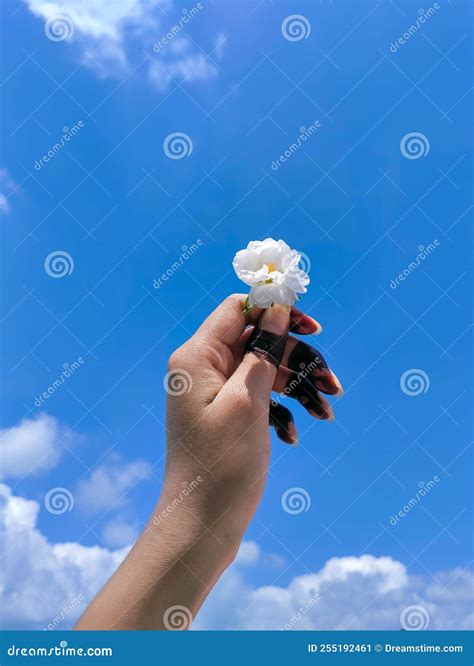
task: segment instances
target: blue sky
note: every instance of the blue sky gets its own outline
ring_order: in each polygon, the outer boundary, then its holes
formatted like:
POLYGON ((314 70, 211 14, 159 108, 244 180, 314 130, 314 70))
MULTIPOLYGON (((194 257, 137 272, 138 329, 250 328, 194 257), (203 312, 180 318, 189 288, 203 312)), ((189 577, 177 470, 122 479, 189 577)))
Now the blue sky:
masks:
MULTIPOLYGON (((146 520, 160 491, 164 458, 164 377, 168 357, 227 294, 242 289, 230 266, 234 254, 252 239, 281 238, 310 257, 312 283, 301 305, 325 326, 317 342, 347 391, 335 405, 336 422, 319 423, 294 407, 301 439, 296 451, 275 441, 267 492, 246 537, 255 547, 244 577, 249 590, 270 584, 286 589, 296 577, 320 571, 331 558, 389 557, 407 567, 407 574, 452 595, 451 582, 467 575, 472 560, 471 466, 472 462, 471 235, 471 59, 470 10, 465 2, 439 2, 403 43, 397 42, 422 15, 413 2, 207 2, 158 54, 153 47, 192 5, 169 1, 112 3, 94 13, 93 2, 53 2, 53 17, 66 14, 67 39, 53 40, 44 27, 52 9, 42 0, 3 4, 3 153, 0 177, 4 243, 2 428, 7 432, 8 469, 3 478, 16 496, 39 502, 33 528, 48 542, 100 546, 108 553, 127 545, 146 520), (44 508, 45 493, 54 487, 68 488, 75 500, 73 509, 58 516, 44 508), (282 493, 297 486, 311 496, 310 510, 292 516, 281 509, 282 493), (165 154, 162 143, 172 132, 186 133, 193 148, 188 157, 172 160, 165 154), (58 251, 70 254, 70 274, 54 280, 45 269, 45 257, 58 251), (302 15, 307 37, 293 42, 282 34, 282 21, 296 13, 302 15), (39 408, 34 402, 79 356, 85 361, 39 408), (152 284, 198 239, 203 245, 157 290, 152 284), (440 480, 395 527, 389 520, 435 476, 440 480), (426 391, 412 396, 401 390, 401 376, 412 369, 422 377, 426 391), (276 169, 271 166, 315 122, 321 126, 276 169), (74 126, 80 127, 47 164, 33 166, 74 126), (406 158, 403 147, 413 131, 421 135, 421 156, 406 158), (389 285, 419 256, 420 246, 435 248, 394 287, 389 285), (30 471, 39 447, 49 462, 30 471), (100 492, 110 482, 109 500, 100 492)), ((16 625, 42 627, 59 603, 53 598, 40 617, 28 610, 30 594, 25 587, 16 625)), ((409 586, 396 597, 395 615, 414 598, 424 598, 409 586)), ((444 625, 442 610, 427 601, 434 627, 444 625)))

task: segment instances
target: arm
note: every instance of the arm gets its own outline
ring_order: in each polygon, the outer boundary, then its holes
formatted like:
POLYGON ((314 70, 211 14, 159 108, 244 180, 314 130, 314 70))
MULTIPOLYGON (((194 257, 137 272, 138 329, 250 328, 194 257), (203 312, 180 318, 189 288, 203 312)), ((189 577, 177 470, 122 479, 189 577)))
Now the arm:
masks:
MULTIPOLYGON (((290 317, 287 307, 275 306, 264 311, 255 308, 245 317, 243 313, 244 296, 236 295, 226 299, 202 325, 193 337, 174 353, 169 361, 167 420, 168 441, 164 489, 147 526, 122 564, 93 601, 77 624, 76 629, 166 629, 187 628, 217 580, 233 560, 248 525, 258 505, 264 489, 270 459, 269 404, 272 389, 283 393, 291 383, 290 397, 296 397, 315 418, 330 418, 330 407, 317 389, 334 394, 341 391, 338 380, 315 349, 288 335, 289 326, 298 333, 316 332, 320 326, 314 320, 293 309, 290 317), (262 329, 283 342, 277 360, 264 350, 254 349, 254 353, 244 353, 256 321, 262 329), (301 377, 303 361, 308 365, 308 376, 301 377)), ((291 414, 286 407, 273 405, 270 409, 270 420, 285 443, 296 444, 296 432, 291 414)))

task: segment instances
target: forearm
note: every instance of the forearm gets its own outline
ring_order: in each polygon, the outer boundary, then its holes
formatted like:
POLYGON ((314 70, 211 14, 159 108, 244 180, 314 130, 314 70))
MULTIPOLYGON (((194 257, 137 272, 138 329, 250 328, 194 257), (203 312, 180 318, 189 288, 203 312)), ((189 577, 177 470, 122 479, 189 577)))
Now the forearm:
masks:
POLYGON ((170 629, 182 622, 186 625, 194 618, 205 599, 220 576, 234 558, 240 542, 240 536, 229 530, 225 514, 212 525, 203 521, 203 513, 199 506, 184 506, 186 502, 169 512, 169 504, 165 495, 159 502, 147 526, 120 567, 102 589, 76 625, 79 630, 100 629, 121 630, 170 629), (186 610, 172 611, 178 605, 186 610))

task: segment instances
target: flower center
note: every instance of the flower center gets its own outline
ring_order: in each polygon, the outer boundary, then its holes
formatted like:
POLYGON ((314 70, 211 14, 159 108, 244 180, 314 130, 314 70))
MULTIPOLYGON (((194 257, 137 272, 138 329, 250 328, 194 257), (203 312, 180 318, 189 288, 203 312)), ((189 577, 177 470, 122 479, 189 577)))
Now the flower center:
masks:
POLYGON ((278 270, 275 264, 270 262, 270 263, 265 264, 267 267, 269 273, 278 270))

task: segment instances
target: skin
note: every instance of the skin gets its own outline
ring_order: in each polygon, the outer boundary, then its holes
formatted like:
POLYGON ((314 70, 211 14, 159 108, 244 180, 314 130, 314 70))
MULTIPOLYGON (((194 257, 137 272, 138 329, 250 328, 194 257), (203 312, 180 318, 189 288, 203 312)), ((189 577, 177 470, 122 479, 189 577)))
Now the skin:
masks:
POLYGON ((88 607, 76 626, 79 630, 129 630, 187 628, 218 579, 234 559, 246 529, 263 495, 270 459, 269 423, 274 426, 280 440, 296 446, 297 434, 289 408, 271 399, 272 390, 299 401, 314 418, 332 418, 332 411, 320 391, 334 395, 342 393, 342 387, 318 351, 289 334, 289 330, 305 335, 320 332, 321 326, 314 320, 295 309, 276 305, 264 311, 256 308, 244 316, 245 295, 236 294, 227 298, 204 322, 190 339, 169 358, 169 386, 177 388, 181 377, 190 391, 169 390, 167 406, 167 460, 162 494, 145 529, 119 568, 88 607), (263 330, 287 339, 279 370, 264 353, 246 353, 245 346, 257 320, 263 330))

